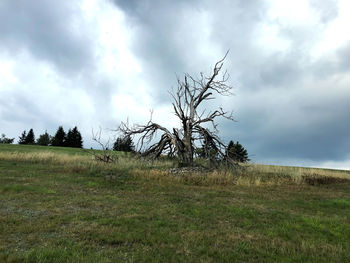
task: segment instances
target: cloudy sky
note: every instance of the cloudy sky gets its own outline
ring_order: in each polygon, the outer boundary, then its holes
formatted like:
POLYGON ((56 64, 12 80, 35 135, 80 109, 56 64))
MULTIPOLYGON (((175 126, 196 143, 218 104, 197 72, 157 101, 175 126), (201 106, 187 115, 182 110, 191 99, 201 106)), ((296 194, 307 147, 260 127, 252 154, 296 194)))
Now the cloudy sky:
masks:
POLYGON ((350 169, 350 36, 348 28, 350 24, 350 2, 346 0, 230 0, 217 1, 207 0, 178 1, 168 0, 30 0, 0 0, 0 132, 17 139, 23 130, 33 128, 37 136, 45 131, 54 134, 59 124, 67 129, 76 125, 82 133, 85 147, 94 146, 91 140, 91 130, 100 127, 108 129, 116 128, 122 119, 140 123, 147 122, 151 108, 154 120, 170 127, 178 124, 172 113, 168 90, 176 86, 176 75, 181 76, 185 71, 197 77, 199 72, 209 73, 216 61, 230 50, 224 66, 230 74, 230 83, 234 88, 235 97, 217 98, 214 104, 233 111, 237 122, 219 121, 220 134, 225 141, 238 140, 246 147, 253 161, 258 163, 328 167, 350 169))

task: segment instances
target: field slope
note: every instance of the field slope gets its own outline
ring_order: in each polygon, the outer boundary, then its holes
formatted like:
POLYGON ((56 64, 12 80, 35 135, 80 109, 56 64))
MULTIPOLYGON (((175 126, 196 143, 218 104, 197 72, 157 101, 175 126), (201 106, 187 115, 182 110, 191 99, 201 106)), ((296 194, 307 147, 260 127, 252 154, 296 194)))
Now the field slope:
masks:
POLYGON ((329 170, 259 166, 250 166, 236 174, 213 172, 209 174, 177 175, 167 173, 172 164, 170 161, 151 163, 121 157, 115 165, 96 164, 87 153, 76 149, 33 146, 0 145, 0 262, 350 262, 350 172, 329 170))

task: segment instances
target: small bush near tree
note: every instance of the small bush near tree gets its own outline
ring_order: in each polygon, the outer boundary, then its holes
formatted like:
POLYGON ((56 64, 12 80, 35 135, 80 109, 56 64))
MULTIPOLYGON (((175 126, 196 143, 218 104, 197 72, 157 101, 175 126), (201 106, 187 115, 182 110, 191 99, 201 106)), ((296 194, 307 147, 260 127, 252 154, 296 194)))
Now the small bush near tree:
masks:
POLYGON ((5 144, 11 144, 13 143, 15 138, 7 138, 5 134, 1 134, 0 143, 5 144))

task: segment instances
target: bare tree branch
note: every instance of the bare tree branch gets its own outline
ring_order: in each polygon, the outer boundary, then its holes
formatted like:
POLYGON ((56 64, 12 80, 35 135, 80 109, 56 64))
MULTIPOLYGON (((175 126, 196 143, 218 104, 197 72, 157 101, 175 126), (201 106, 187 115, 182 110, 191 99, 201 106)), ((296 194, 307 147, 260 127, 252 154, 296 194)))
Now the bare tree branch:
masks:
POLYGON ((112 152, 109 145, 110 143, 110 139, 108 139, 104 144, 101 138, 102 128, 101 130, 101 126, 97 132, 94 132, 93 128, 92 130, 92 139, 100 146, 101 150, 97 151, 93 149, 85 151, 87 152, 93 156, 95 160, 100 161, 106 163, 112 163, 117 161, 118 159, 117 155, 112 152))
POLYGON ((206 146, 211 145, 219 155, 224 156, 226 153, 226 147, 218 137, 218 133, 216 119, 220 117, 233 121, 232 112, 228 112, 220 108, 206 114, 206 110, 200 110, 199 107, 205 101, 216 99, 214 95, 228 96, 232 95, 232 87, 228 85, 229 75, 226 71, 219 77, 222 68, 229 51, 227 51, 224 57, 215 64, 212 74, 206 77, 202 72, 198 80, 186 73, 183 81, 177 76, 177 88, 169 92, 173 100, 172 104, 175 116, 177 116, 181 124, 181 129, 173 129, 171 133, 166 127, 152 121, 152 113, 150 119, 146 125, 136 125, 130 126, 128 122, 122 122, 118 130, 124 134, 124 136, 138 137, 137 148, 141 151, 143 156, 150 156, 157 159, 162 153, 176 154, 183 165, 193 165, 193 157, 196 146, 196 142, 201 142, 206 146), (206 123, 211 123, 214 131, 210 130, 201 126, 206 123), (154 143, 158 132, 160 135, 160 139, 154 143))

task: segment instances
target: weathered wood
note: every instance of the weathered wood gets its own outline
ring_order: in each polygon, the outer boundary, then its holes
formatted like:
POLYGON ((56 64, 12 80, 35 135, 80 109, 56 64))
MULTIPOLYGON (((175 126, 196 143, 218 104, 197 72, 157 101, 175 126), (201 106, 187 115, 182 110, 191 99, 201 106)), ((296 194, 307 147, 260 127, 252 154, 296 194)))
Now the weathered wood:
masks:
POLYGON ((181 166, 193 166, 194 150, 197 146, 196 142, 200 142, 206 147, 210 143, 215 149, 219 155, 226 156, 226 146, 222 142, 217 135, 217 126, 215 122, 217 117, 222 117, 233 121, 232 114, 220 108, 212 112, 205 113, 205 108, 199 115, 199 106, 205 101, 215 99, 214 94, 225 96, 232 95, 232 87, 227 84, 229 77, 226 71, 222 74, 222 78, 218 80, 218 77, 228 53, 228 51, 224 57, 215 64, 213 72, 210 76, 205 76, 202 72, 199 79, 194 78, 188 74, 185 74, 184 81, 177 79, 178 85, 175 91, 170 92, 173 99, 173 106, 175 115, 179 118, 181 125, 181 129, 175 129, 171 132, 166 128, 152 121, 152 114, 149 122, 145 125, 139 125, 129 126, 128 122, 122 122, 118 130, 126 136, 140 136, 137 144, 143 156, 149 156, 153 158, 157 158, 163 153, 167 151, 178 156, 179 160, 181 166), (149 145, 156 135, 157 131, 162 133, 161 139, 156 143, 149 145), (212 124, 212 131, 202 125, 208 122, 212 124), (147 145, 146 149, 143 148, 147 145))

